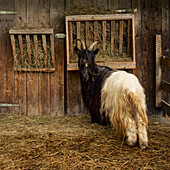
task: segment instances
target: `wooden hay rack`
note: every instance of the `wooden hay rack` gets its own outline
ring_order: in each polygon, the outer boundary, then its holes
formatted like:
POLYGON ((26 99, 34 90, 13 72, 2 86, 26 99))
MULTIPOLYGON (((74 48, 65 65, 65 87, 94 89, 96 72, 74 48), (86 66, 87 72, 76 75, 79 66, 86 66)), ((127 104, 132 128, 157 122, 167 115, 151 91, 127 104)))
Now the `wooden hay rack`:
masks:
POLYGON ((136 69, 135 52, 135 43, 134 20, 134 14, 114 14, 110 15, 106 14, 107 15, 82 15, 66 16, 66 33, 67 55, 67 70, 78 70, 77 60, 77 56, 74 51, 74 47, 76 46, 80 47, 80 42, 76 41, 78 39, 83 39, 86 43, 87 47, 93 42, 97 40, 99 42, 97 47, 100 51, 98 57, 97 55, 95 60, 98 64, 108 66, 112 68, 121 69, 136 69))
POLYGON ((162 107, 163 112, 169 116, 170 116, 170 104, 163 100, 163 91, 169 93, 170 93, 170 82, 168 82, 164 80, 162 80, 162 67, 170 68, 170 58, 166 57, 167 56, 162 56, 162 46, 161 35, 156 35, 156 93, 155 91, 156 97, 155 106, 158 107, 162 107))
POLYGON ((14 60, 14 71, 18 71, 39 72, 54 72, 55 70, 55 64, 54 43, 54 33, 53 29, 48 29, 42 28, 44 29, 10 29, 9 32, 11 41, 14 60))

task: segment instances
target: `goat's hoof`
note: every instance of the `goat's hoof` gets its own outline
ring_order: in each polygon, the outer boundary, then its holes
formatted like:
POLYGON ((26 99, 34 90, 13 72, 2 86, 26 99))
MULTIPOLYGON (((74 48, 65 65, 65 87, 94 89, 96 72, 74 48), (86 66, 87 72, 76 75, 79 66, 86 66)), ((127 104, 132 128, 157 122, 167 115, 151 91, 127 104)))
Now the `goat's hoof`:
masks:
POLYGON ((148 144, 143 142, 139 144, 140 148, 143 150, 145 150, 148 146, 148 144))

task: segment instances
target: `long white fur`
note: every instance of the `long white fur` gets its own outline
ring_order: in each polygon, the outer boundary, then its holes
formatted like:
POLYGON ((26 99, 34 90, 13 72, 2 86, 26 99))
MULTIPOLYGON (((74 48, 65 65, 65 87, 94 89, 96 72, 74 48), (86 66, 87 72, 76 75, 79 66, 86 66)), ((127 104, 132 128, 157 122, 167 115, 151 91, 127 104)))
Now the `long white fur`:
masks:
POLYGON ((118 71, 113 73, 112 73, 105 81, 101 90, 101 117, 103 112, 105 112, 106 116, 110 119, 111 124, 116 130, 119 133, 124 137, 126 137, 126 140, 127 144, 132 146, 136 144, 137 140, 137 135, 139 139, 139 144, 142 149, 145 149, 148 145, 148 137, 147 133, 148 119, 146 113, 146 107, 144 90, 142 86, 140 84, 136 76, 133 75, 124 71, 118 71))

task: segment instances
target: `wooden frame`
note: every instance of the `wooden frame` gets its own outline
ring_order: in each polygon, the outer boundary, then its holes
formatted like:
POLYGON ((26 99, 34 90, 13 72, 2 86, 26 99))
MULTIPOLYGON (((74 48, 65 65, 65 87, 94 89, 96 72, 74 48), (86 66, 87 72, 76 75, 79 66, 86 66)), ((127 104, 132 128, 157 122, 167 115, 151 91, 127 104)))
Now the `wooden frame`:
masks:
POLYGON ((54 33, 53 29, 47 29, 41 28, 39 29, 10 29, 9 32, 11 40, 13 54, 14 60, 14 71, 33 72, 54 72, 55 70, 55 63, 54 44, 54 33), (35 52, 34 56, 36 64, 39 65, 38 43, 38 35, 40 35, 42 40, 42 44, 44 52, 44 68, 34 68, 32 65, 31 47, 31 38, 29 37, 33 36, 33 41, 35 52), (47 63, 47 36, 50 36, 50 45, 51 61, 52 67, 48 68, 47 63), (25 36, 27 48, 28 61, 30 68, 26 68, 24 62, 25 59, 24 58, 23 36, 25 36), (20 50, 21 64, 21 68, 17 67, 17 62, 18 62, 16 50, 16 38, 17 36, 20 50))
MULTIPOLYGON (((128 21, 128 26, 131 26, 132 29, 132 46, 130 47, 129 43, 127 48, 130 52, 130 49, 132 47, 132 61, 118 62, 107 62, 109 61, 103 62, 96 62, 100 65, 103 65, 108 66, 112 68, 119 69, 135 69, 136 67, 135 54, 135 38, 134 19, 134 15, 132 14, 113 14, 111 15, 80 15, 70 16, 66 16, 65 23, 66 21, 66 42, 67 66, 67 70, 78 70, 78 64, 76 63, 71 63, 70 60, 70 54, 73 54, 72 42, 68 40, 72 38, 72 34, 69 32, 72 32, 72 27, 71 29, 70 25, 72 22, 76 22, 77 32, 77 39, 81 38, 80 31, 80 22, 85 22, 85 31, 87 34, 85 37, 87 46, 89 45, 88 33, 89 31, 89 22, 93 21, 94 23, 94 41, 97 40, 96 32, 97 28, 97 23, 98 21, 102 22, 102 35, 103 42, 102 46, 104 52, 106 48, 106 23, 107 21, 111 22, 111 38, 111 43, 110 41, 111 46, 111 50, 114 50, 114 39, 115 29, 114 22, 120 20, 120 24, 122 24, 124 20, 131 20, 131 22, 132 26, 128 21)), ((122 53, 122 50, 123 36, 119 36, 119 42, 120 44, 119 48, 119 52, 122 53)), ((120 27, 119 32, 120 33, 122 32, 123 27, 120 27)), ((127 41, 130 41, 130 36, 128 36, 127 41)), ((77 42, 77 45, 80 46, 80 42, 77 42)))
POLYGON ((156 35, 156 80, 156 87, 155 92, 156 96, 155 105, 157 107, 162 107, 163 111, 170 116, 170 104, 163 100, 162 99, 162 93, 163 91, 169 93, 170 93, 170 82, 169 82, 162 80, 162 71, 161 67, 166 67, 170 68, 170 58, 163 56, 162 55, 162 44, 161 35, 156 35))

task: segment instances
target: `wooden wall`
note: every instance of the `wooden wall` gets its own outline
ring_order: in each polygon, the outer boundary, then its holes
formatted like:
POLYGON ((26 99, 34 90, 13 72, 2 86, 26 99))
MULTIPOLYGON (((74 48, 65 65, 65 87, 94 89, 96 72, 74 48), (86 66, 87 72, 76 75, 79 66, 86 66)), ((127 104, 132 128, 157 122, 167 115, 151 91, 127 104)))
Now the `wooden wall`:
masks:
MULTIPOLYGON (((137 68, 133 72, 138 77, 146 92, 148 109, 150 113, 155 112, 155 71, 155 34, 161 34, 162 36, 163 54, 170 56, 170 29, 170 4, 169 0, 100 0, 38 0, 0 0, 0 11, 15 11, 19 13, 12 15, 5 15, 0 14, 0 97, 0 103, 15 103, 20 105, 20 107, 0 107, 0 112, 13 112, 32 115, 40 114, 63 115, 64 112, 70 115, 76 115, 85 111, 81 100, 79 76, 77 71, 64 72, 64 58, 66 58, 65 39, 59 39, 55 38, 55 49, 56 71, 53 73, 18 73, 13 71, 13 60, 11 46, 8 32, 10 28, 33 27, 51 27, 55 29, 55 33, 65 33, 65 25, 63 12, 70 9, 76 5, 89 5, 95 7, 99 6, 106 9, 124 9, 137 8, 137 13, 135 13, 135 28, 136 54, 137 68)), ((165 70, 165 79, 169 79, 169 75, 170 71, 165 70)), ((165 97, 169 97, 166 94, 165 97)))

